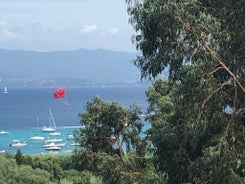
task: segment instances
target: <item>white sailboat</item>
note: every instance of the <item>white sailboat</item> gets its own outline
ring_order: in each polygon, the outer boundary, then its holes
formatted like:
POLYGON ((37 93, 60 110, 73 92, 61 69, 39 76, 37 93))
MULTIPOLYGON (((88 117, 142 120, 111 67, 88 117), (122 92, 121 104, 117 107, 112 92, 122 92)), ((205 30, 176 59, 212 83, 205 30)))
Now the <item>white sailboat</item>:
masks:
MULTIPOLYGON (((28 139, 31 140, 44 140, 45 139, 44 136, 35 135, 33 136, 32 136, 28 139)), ((38 130, 39 126, 39 117, 37 117, 37 127, 36 127, 38 130)))
POLYGON ((6 94, 8 93, 7 85, 6 87, 5 85, 3 93, 6 94))
POLYGON ((50 126, 48 127, 44 127, 42 128, 43 132, 55 132, 56 130, 56 126, 53 114, 51 108, 49 108, 49 118, 50 126))

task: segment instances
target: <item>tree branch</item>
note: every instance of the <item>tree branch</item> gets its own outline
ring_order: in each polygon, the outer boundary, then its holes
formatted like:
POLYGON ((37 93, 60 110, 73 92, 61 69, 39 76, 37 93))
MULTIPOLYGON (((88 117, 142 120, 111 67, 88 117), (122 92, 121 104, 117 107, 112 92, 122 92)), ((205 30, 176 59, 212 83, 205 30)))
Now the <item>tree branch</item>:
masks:
POLYGON ((217 68, 213 71, 209 73, 211 75, 221 69, 224 69, 224 67, 219 67, 217 68))
POLYGON ((245 94, 245 89, 237 78, 234 73, 229 70, 229 69, 225 64, 219 57, 217 53, 207 45, 206 44, 202 45, 207 49, 205 50, 208 50, 211 54, 219 63, 229 74, 234 80, 242 90, 245 94))
POLYGON ((203 105, 202 103, 202 107, 203 109, 208 100, 210 100, 212 96, 226 85, 230 85, 230 83, 228 82, 224 83, 222 83, 221 86, 214 91, 205 99, 203 105))
POLYGON ((199 38, 198 40, 198 36, 195 33, 191 28, 190 24, 188 23, 184 23, 182 20, 181 22, 183 25, 184 29, 192 33, 193 33, 193 36, 194 34, 196 38, 195 38, 198 42, 202 44, 202 45, 218 62, 218 63, 222 66, 218 68, 214 71, 210 73, 213 73, 222 68, 224 68, 228 73, 234 80, 245 94, 245 89, 238 79, 237 78, 234 73, 230 71, 230 70, 225 64, 215 51, 207 44, 201 42, 199 38))

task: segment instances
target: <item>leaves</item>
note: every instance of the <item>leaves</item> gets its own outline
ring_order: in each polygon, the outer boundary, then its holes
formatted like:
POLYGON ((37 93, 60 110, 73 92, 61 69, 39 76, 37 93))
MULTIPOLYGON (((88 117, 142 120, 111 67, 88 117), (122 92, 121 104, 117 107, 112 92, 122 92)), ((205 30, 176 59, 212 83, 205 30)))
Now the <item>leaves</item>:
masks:
POLYGON ((140 142, 140 135, 143 124, 141 122, 139 115, 141 114, 141 110, 136 105, 132 105, 128 110, 116 102, 104 102, 100 97, 96 97, 87 103, 86 110, 85 112, 80 114, 81 120, 82 125, 85 125, 85 128, 80 129, 80 136, 77 137, 80 143, 82 143, 82 147, 88 150, 95 152, 103 151, 107 153, 112 155, 116 153, 120 155, 121 159, 124 151, 129 151, 140 145, 137 143, 140 142), (126 149, 122 150, 125 145, 126 149))
POLYGON ((152 128, 147 132, 154 147, 155 160, 156 166, 160 171, 167 172, 170 183, 186 183, 190 182, 203 183, 214 183, 241 182, 245 176, 238 160, 244 161, 244 114, 245 100, 244 96, 245 76, 245 36, 244 13, 245 2, 241 0, 235 1, 175 1, 171 0, 167 1, 156 0, 136 1, 128 1, 130 20, 136 31, 135 44, 142 54, 135 61, 135 65, 140 69, 142 78, 156 79, 165 69, 169 69, 168 82, 160 79, 154 81, 146 93, 149 104, 148 110, 150 115, 147 119, 151 122, 152 128))

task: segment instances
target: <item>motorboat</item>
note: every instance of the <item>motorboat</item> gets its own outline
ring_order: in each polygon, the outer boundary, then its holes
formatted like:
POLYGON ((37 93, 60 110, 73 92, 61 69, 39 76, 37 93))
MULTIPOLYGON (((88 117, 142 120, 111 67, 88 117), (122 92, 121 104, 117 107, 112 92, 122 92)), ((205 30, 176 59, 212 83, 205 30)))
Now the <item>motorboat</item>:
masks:
POLYGON ((1 131, 0 130, 0 135, 4 135, 11 134, 7 131, 3 131, 5 130, 1 131))
POLYGON ((52 132, 48 134, 51 136, 58 136, 62 134, 59 132, 52 132))
POLYGON ((80 143, 74 142, 74 141, 69 144, 72 146, 80 146, 80 143))
POLYGON ((62 139, 47 139, 49 140, 45 140, 45 144, 53 142, 60 142, 64 140, 62 139))
POLYGON ((17 140, 13 140, 13 143, 9 145, 12 147, 22 147, 27 145, 28 144, 24 141, 20 142, 22 141, 17 140))
POLYGON ((44 137, 42 136, 33 136, 28 139, 30 140, 44 140, 44 137))
POLYGON ((56 143, 52 142, 50 143, 45 144, 44 143, 43 148, 54 147, 64 147, 65 145, 65 143, 56 143))
POLYGON ((74 139, 74 136, 72 134, 68 134, 67 137, 67 139, 74 139))

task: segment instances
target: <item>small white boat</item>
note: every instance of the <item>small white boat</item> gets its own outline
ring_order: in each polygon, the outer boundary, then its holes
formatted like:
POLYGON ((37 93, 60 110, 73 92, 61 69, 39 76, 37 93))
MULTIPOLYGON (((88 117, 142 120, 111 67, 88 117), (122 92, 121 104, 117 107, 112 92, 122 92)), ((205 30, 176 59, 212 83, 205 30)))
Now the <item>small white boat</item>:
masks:
POLYGON ((43 148, 54 147, 64 147, 65 145, 65 143, 58 143, 50 142, 52 143, 45 144, 44 143, 43 148))
POLYGON ((55 132, 56 130, 56 126, 53 114, 51 108, 49 108, 49 118, 50 126, 48 127, 44 127, 42 128, 43 132, 55 132))
POLYGON ((73 142, 69 144, 72 146, 80 146, 80 144, 76 142, 73 142))
POLYGON ((13 140, 13 143, 9 145, 12 147, 22 147, 27 145, 27 143, 25 141, 21 142, 18 140, 13 140))
POLYGON ((33 136, 28 139, 30 140, 44 140, 44 137, 42 136, 33 136))
POLYGON ((58 136, 62 134, 59 132, 52 132, 48 134, 51 136, 58 136))
POLYGON ((10 133, 7 131, 0 131, 0 135, 6 135, 10 133))
POLYGON ((6 94, 8 93, 8 90, 6 86, 5 85, 3 93, 6 94))
POLYGON ((5 150, 0 150, 0 153, 5 153, 5 150))
POLYGON ((45 144, 53 142, 60 142, 64 140, 62 139, 48 139, 50 140, 45 140, 45 144))
POLYGON ((42 131, 43 129, 43 132, 55 132, 56 130, 56 128, 50 127, 43 127, 42 131))
POLYGON ((74 136, 72 134, 68 134, 70 135, 67 135, 67 139, 74 139, 74 136))

